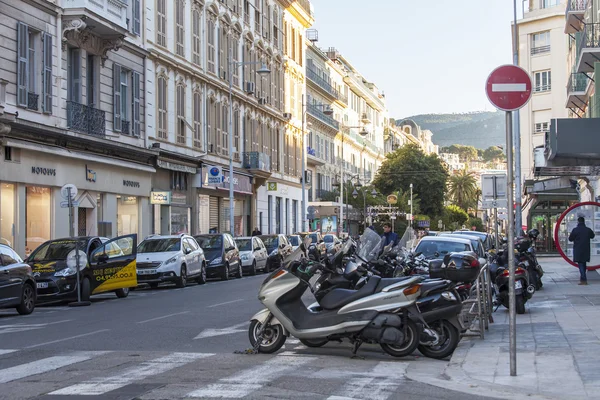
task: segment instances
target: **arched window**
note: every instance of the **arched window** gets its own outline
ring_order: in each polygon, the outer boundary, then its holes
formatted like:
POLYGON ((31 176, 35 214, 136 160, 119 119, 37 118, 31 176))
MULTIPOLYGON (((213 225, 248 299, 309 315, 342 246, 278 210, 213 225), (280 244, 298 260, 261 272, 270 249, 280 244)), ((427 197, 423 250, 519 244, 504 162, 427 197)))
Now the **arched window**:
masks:
POLYGON ((213 19, 209 18, 207 25, 207 51, 208 71, 212 73, 216 73, 215 64, 215 23, 213 19))
POLYGON ((186 135, 185 112, 185 87, 182 82, 177 85, 176 92, 176 116, 177 114, 176 123, 176 140, 177 144, 186 145, 186 135))
POLYGON ((167 126, 167 92, 168 88, 166 76, 159 76, 157 82, 157 92, 158 116, 157 131, 159 139, 168 139, 167 126))
POLYGON ((157 44, 161 46, 166 47, 166 26, 167 22, 166 13, 166 0, 156 0, 156 8, 157 14, 156 18, 157 40, 157 44))
POLYGON ((194 91, 193 98, 193 125, 194 129, 193 144, 194 147, 200 149, 202 148, 202 127, 201 123, 202 105, 202 99, 200 91, 194 91))
POLYGON ((185 30, 184 26, 185 12, 185 5, 184 0, 175 0, 175 14, 176 30, 175 34, 176 44, 176 54, 181 56, 185 56, 185 49, 184 40, 185 30))
POLYGON ((201 64, 201 17, 202 15, 200 10, 195 8, 192 14, 192 60, 194 64, 199 65, 201 64))

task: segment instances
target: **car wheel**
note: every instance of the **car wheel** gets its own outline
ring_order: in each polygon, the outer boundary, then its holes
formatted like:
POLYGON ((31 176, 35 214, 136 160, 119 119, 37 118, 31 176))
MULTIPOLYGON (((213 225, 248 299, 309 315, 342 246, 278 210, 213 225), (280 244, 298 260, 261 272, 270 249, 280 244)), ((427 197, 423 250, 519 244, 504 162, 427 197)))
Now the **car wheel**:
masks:
POLYGON ((85 277, 82 282, 81 291, 81 301, 88 301, 90 300, 91 292, 91 285, 90 280, 86 277, 85 277))
POLYGON ((230 280, 229 279, 229 265, 227 264, 224 265, 224 270, 223 270, 221 279, 224 281, 230 280))
POLYGON ((115 293, 118 298, 126 298, 129 294, 130 290, 131 289, 127 288, 116 289, 115 293))
POLYGON ((254 260, 250 270, 250 275, 255 276, 257 272, 256 267, 256 261, 254 260))
POLYGON ((187 269, 184 263, 181 267, 180 271, 180 275, 176 283, 176 286, 179 288, 185 288, 187 284, 187 269))
POLYGON ((200 276, 197 278, 196 282, 201 285, 205 284, 207 280, 206 271, 206 264, 203 262, 202 264, 200 276))
POLYGON ((243 277, 243 269, 242 265, 240 261, 238 261, 238 270, 236 274, 236 278, 239 279, 243 277))
POLYGON ((36 292, 32 285, 26 282, 23 286, 22 291, 21 302, 16 308, 19 314, 23 315, 27 315, 32 313, 35 307, 36 292))

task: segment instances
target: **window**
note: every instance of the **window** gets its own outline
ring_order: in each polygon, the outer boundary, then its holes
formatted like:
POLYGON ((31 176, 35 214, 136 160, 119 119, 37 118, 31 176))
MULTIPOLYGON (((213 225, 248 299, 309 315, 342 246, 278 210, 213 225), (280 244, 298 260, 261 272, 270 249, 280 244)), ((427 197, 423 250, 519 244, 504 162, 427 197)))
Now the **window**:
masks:
POLYGON ((535 133, 544 133, 549 131, 550 122, 544 122, 542 123, 535 123, 534 132, 535 133))
POLYGON ((23 107, 33 110, 39 110, 39 88, 41 83, 42 111, 45 113, 51 113, 52 107, 52 36, 47 33, 32 30, 29 26, 19 21, 17 30, 18 50, 17 58, 18 62, 17 77, 18 86, 17 95, 17 105, 23 107), (41 82, 37 81, 41 74, 41 82), (41 54, 41 58, 37 57, 41 54))
POLYGON ((158 127, 158 139, 168 139, 167 128, 167 80, 164 76, 160 76, 157 81, 158 91, 157 89, 158 99, 158 127))
POLYGON ((175 4, 176 10, 176 36, 175 34, 176 40, 176 54, 181 56, 185 56, 184 41, 184 33, 185 35, 184 26, 184 17, 185 11, 184 4, 184 0, 176 0, 175 4))
POLYGON ((67 67, 68 71, 68 84, 67 93, 69 101, 77 103, 81 103, 81 88, 82 84, 81 79, 81 54, 80 49, 76 48, 69 48, 68 53, 67 67))
POLYGON ((233 85, 237 87, 240 85, 239 80, 239 65, 238 67, 239 59, 239 41, 237 37, 230 37, 230 46, 232 46, 232 58, 233 72, 232 70, 233 78, 233 85))
POLYGON ((187 178, 188 174, 184 172, 175 171, 171 171, 171 189, 174 190, 179 190, 184 191, 188 189, 188 185, 187 178))
POLYGON ((138 232, 138 201, 136 196, 117 196, 117 235, 119 236, 139 233, 138 232))
POLYGON ((208 20, 207 29, 207 45, 208 71, 212 73, 216 73, 215 66, 215 23, 212 18, 208 20))
POLYGON ((157 44, 161 46, 166 47, 166 26, 167 22, 166 13, 166 0, 156 0, 157 10, 157 44))
POLYGON ((15 237, 14 235, 15 231, 16 209, 16 185, 11 183, 0 183, 0 214, 3 218, 0 218, 0 244, 5 244, 10 246, 14 246, 15 237))
POLYGON ((532 35, 532 42, 531 53, 532 55, 549 52, 550 50, 550 31, 544 31, 546 32, 537 33, 532 35))
POLYGON ((540 8, 548 8, 556 6, 560 4, 561 0, 540 0, 540 8))
POLYGON ((199 91, 195 91, 193 95, 193 117, 194 135, 193 146, 197 148, 202 148, 202 128, 201 121, 202 105, 201 94, 199 91))
POLYGON ((234 136, 233 139, 234 155, 234 159, 239 160, 240 158, 240 113, 239 109, 236 109, 233 114, 233 132, 234 136))
POLYGON ((141 95, 140 84, 140 74, 129 70, 115 63, 113 66, 113 110, 114 114, 113 125, 113 130, 128 135, 140 136, 141 123, 140 122, 140 99, 141 95))
POLYGON ((535 72, 534 77, 534 92, 543 92, 551 90, 551 70, 546 70, 548 71, 535 72))
POLYGON ((219 76, 223 79, 227 79, 229 50, 229 37, 227 32, 228 28, 224 25, 219 28, 218 32, 219 44, 218 42, 219 50, 219 76))
POLYGON ((185 114, 185 85, 181 82, 177 85, 176 94, 176 113, 177 117, 176 122, 176 140, 177 144, 186 145, 186 137, 185 114))
POLYGON ((192 60, 194 64, 200 65, 201 61, 201 14, 200 10, 194 9, 192 16, 192 60))
POLYGON ((50 240, 51 203, 51 188, 27 186, 26 191, 26 248, 25 250, 26 256, 29 256, 33 250, 46 241, 50 240))
POLYGON ((140 36, 141 32, 141 0, 132 0, 132 17, 133 23, 132 28, 132 32, 137 35, 140 36))

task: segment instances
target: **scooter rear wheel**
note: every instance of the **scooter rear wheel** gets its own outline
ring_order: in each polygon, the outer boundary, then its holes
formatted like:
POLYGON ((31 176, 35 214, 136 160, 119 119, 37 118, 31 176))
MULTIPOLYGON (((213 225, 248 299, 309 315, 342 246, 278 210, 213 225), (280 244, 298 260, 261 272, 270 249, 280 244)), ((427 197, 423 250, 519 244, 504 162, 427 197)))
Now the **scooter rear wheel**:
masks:
POLYGON ((442 342, 437 345, 431 346, 423 345, 419 345, 418 350, 426 357, 437 359, 443 359, 451 355, 456 348, 460 340, 460 334, 457 328, 447 321, 443 320, 441 321, 437 321, 429 326, 436 330, 441 337, 442 342))
MULTIPOLYGON (((259 352, 269 354, 277 351, 285 344, 286 338, 282 326, 278 324, 274 325, 270 325, 266 327, 263 335, 262 342, 258 349, 259 352)), ((249 338, 250 342, 253 347, 256 345, 257 341, 262 325, 259 321, 253 320, 250 325, 249 330, 249 338)))
POLYGON ((515 300, 516 302, 516 313, 519 314, 524 314, 525 312, 525 301, 523 297, 524 296, 517 296, 515 300))
POLYGON ((412 320, 407 320, 407 334, 404 342, 400 345, 392 345, 388 344, 380 343, 381 348, 387 353, 395 357, 404 357, 409 355, 413 353, 416 349, 419 344, 419 336, 418 329, 416 325, 412 320))
POLYGON ((300 342, 304 345, 308 347, 314 348, 318 348, 323 346, 329 342, 327 339, 320 340, 318 339, 300 339, 300 342))

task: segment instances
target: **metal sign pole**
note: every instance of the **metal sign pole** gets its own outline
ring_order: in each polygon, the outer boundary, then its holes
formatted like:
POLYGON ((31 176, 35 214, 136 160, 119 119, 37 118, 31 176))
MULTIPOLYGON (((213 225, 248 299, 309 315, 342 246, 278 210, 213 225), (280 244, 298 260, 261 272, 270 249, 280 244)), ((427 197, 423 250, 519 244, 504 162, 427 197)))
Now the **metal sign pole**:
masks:
POLYGON ((515 222, 513 217, 514 213, 513 205, 514 199, 513 150, 512 141, 513 137, 512 126, 512 112, 506 112, 507 172, 507 189, 508 201, 507 207, 508 227, 507 231, 508 241, 509 288, 509 345, 510 367, 510 376, 517 376, 516 338, 516 309, 515 286, 515 267, 514 252, 515 222))
POLYGON ((495 234, 495 240, 496 248, 498 251, 499 247, 499 240, 498 217, 497 208, 494 208, 494 216, 495 234))
MULTIPOLYGON (((77 302, 80 303, 81 301, 81 291, 79 267, 80 267, 79 261, 79 253, 78 242, 76 239, 75 244, 76 267, 77 297, 77 302)), ((67 187, 68 199, 69 219, 70 235, 71 239, 75 237, 73 219, 74 219, 73 212, 73 205, 71 191, 71 187, 67 187)))

